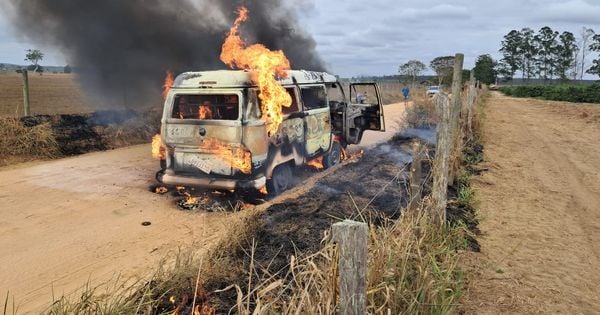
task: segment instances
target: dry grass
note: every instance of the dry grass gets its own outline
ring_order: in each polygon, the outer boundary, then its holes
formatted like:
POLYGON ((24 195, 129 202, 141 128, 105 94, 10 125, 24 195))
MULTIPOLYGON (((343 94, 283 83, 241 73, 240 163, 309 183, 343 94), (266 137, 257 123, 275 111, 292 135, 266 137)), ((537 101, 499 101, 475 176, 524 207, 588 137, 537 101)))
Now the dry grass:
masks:
POLYGON ((432 98, 426 96, 424 91, 421 93, 419 93, 412 98, 412 106, 407 107, 405 120, 408 127, 413 128, 428 128, 433 126, 437 123, 438 119, 436 112, 434 103, 432 98))
MULTIPOLYGON (((450 227, 439 227, 431 223, 426 215, 404 215, 400 220, 389 222, 383 226, 370 225, 368 280, 368 313, 375 314, 447 314, 453 312, 462 293, 463 281, 462 273, 458 268, 459 249, 467 248, 462 237, 468 231, 461 225, 450 227)), ((239 314, 337 314, 337 285, 336 274, 337 266, 335 245, 329 244, 320 251, 307 257, 299 258, 292 257, 289 267, 285 274, 268 275, 250 287, 249 292, 242 292, 239 287, 235 287, 238 296, 236 310, 239 314)), ((256 274, 255 270, 250 270, 249 274, 256 274)))
POLYGON ((0 118, 0 147, 2 147, 2 152, 1 156, 5 157, 10 156, 14 157, 25 156, 32 158, 55 158, 60 156, 60 149, 49 123, 42 124, 32 127, 25 127, 18 119, 12 118, 0 118))

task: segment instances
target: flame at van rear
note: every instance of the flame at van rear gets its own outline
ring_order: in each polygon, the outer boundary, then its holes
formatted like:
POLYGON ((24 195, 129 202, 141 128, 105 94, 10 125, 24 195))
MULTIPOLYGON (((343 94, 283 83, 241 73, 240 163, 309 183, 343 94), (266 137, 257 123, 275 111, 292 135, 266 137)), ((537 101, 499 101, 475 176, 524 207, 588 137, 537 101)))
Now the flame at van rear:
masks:
POLYGON ((174 82, 174 76, 173 72, 169 71, 167 71, 166 74, 164 81, 163 87, 163 91, 162 95, 165 100, 166 98, 166 97, 172 86, 174 82))
POLYGON ((222 51, 220 56, 221 60, 232 68, 236 67, 240 69, 256 71, 256 77, 252 78, 257 82, 260 92, 259 97, 261 101, 262 105, 261 109, 263 116, 267 123, 267 131, 269 135, 276 133, 283 119, 282 106, 290 107, 292 103, 291 97, 281 85, 276 81, 275 76, 282 78, 288 77, 285 71, 291 69, 289 61, 281 50, 277 51, 271 51, 261 44, 256 44, 246 47, 246 43, 240 36, 238 32, 239 26, 248 19, 248 10, 244 7, 239 7, 239 15, 235 21, 222 47, 222 51))
POLYGON ((243 147, 232 147, 228 145, 223 143, 216 139, 208 138, 210 139, 205 139, 200 147, 201 149, 214 151, 213 153, 231 165, 232 167, 237 169, 246 174, 250 174, 252 166, 251 153, 243 147))
POLYGON ((152 139, 152 154, 153 158, 161 160, 164 160, 166 157, 165 150, 164 152, 164 147, 162 146, 162 142, 160 134, 156 134, 152 139))

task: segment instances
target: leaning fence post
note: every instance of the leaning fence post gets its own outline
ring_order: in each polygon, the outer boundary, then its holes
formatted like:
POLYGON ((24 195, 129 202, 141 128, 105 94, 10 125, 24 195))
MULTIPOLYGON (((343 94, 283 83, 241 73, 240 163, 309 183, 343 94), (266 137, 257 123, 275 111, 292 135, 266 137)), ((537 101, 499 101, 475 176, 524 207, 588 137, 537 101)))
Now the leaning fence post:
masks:
POLYGON ((476 100, 476 94, 477 92, 475 86, 475 82, 474 69, 472 69, 471 72, 469 87, 467 106, 467 127, 466 125, 468 139, 470 140, 473 138, 472 123, 474 107, 476 100))
POLYGON ((448 179, 448 171, 450 150, 452 145, 452 138, 450 132, 450 103, 448 97, 445 93, 438 93, 435 97, 435 104, 440 120, 437 126, 437 136, 436 151, 433 168, 433 185, 432 189, 433 209, 433 214, 434 220, 439 220, 440 225, 446 222, 446 210, 448 179))
POLYGON ((345 220, 332 225, 332 240, 337 244, 339 251, 339 258, 338 267, 340 292, 339 307, 340 314, 347 315, 359 315, 366 314, 367 304, 367 279, 368 239, 368 227, 366 223, 358 222, 350 220, 345 220))
POLYGON ((452 87, 451 112, 450 131, 452 148, 451 149, 451 162, 449 170, 448 181, 452 185, 458 168, 458 157, 460 146, 459 139, 460 135, 459 120, 461 108, 462 71, 463 67, 464 55, 460 53, 456 53, 454 61, 454 67, 452 87))
POLYGON ((412 144, 412 161, 410 171, 410 176, 409 180, 410 184, 410 200, 409 204, 408 209, 413 210, 417 208, 418 204, 421 199, 421 181, 422 173, 421 164, 422 150, 422 146, 419 140, 415 140, 412 144))
POLYGON ((28 71, 24 69, 23 71, 22 69, 23 89, 24 110, 24 116, 31 116, 30 109, 29 90, 28 71))

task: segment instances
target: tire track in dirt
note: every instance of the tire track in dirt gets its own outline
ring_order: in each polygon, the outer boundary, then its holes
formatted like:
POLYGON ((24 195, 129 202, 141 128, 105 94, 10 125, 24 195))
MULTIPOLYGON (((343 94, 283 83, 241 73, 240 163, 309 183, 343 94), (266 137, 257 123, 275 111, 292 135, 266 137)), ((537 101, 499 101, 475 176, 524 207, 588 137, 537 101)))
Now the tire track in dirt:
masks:
POLYGON ((472 274, 463 307, 467 313, 480 314, 515 313, 567 313, 588 314, 600 312, 600 275, 596 272, 600 267, 600 127, 600 106, 574 104, 510 98, 495 92, 487 104, 484 128, 485 155, 489 171, 476 179, 474 185, 481 203, 480 210, 483 219, 479 227, 484 235, 480 238, 481 254, 466 253, 465 263, 472 274))

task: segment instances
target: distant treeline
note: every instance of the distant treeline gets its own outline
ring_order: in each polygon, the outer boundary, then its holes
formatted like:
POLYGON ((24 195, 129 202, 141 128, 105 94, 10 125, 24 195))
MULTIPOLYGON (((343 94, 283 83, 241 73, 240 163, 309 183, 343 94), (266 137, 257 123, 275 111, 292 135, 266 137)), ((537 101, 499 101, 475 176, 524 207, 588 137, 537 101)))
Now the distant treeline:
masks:
MULTIPOLYGON (((38 72, 63 73, 69 73, 73 72, 72 66, 67 65, 65 66, 38 66, 38 72)), ((34 70, 35 66, 31 65, 27 66, 5 63, 0 63, 0 71, 4 72, 5 71, 9 72, 13 72, 17 70, 26 69, 30 71, 34 70)))
POLYGON ((527 97, 540 98, 548 100, 584 103, 600 103, 600 82, 588 85, 546 85, 524 86, 505 86, 499 89, 508 96, 521 97, 527 97))
POLYGON ((524 28, 519 31, 514 29, 504 36, 500 50, 503 56, 497 67, 499 74, 508 79, 514 78, 519 73, 524 81, 536 78, 546 81, 555 78, 565 81, 570 80, 582 80, 585 73, 590 74, 600 75, 600 34, 596 34, 594 30, 584 27, 578 35, 565 31, 561 33, 546 26, 536 32, 530 28, 524 28))

